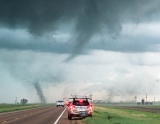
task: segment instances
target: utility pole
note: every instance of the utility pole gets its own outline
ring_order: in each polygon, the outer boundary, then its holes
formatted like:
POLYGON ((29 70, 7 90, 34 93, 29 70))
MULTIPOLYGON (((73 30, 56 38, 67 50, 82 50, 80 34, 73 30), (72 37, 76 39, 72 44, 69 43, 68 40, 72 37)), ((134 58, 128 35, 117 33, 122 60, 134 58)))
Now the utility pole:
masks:
POLYGON ((16 96, 15 103, 16 105, 17 103, 17 98, 16 96))
POLYGON ((92 93, 90 96, 91 102, 92 104, 92 93))
POLYGON ((135 102, 137 102, 137 96, 135 96, 135 102))
POLYGON ((146 103, 147 101, 147 93, 146 95, 146 103))
POLYGON ((42 103, 42 94, 41 96, 41 105, 42 103))
POLYGON ((92 99, 92 95, 90 95, 90 99, 92 99))
POLYGON ((154 106, 155 104, 155 96, 154 98, 154 106))

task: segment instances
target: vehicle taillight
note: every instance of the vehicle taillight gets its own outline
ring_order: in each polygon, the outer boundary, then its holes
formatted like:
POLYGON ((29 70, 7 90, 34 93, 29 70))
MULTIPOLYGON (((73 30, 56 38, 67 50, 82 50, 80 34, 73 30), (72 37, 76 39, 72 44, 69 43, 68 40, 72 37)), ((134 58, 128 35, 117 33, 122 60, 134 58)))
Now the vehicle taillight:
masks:
POLYGON ((74 105, 70 105, 70 109, 73 109, 74 107, 74 105))
POLYGON ((88 109, 92 110, 92 106, 91 103, 88 107, 88 109))

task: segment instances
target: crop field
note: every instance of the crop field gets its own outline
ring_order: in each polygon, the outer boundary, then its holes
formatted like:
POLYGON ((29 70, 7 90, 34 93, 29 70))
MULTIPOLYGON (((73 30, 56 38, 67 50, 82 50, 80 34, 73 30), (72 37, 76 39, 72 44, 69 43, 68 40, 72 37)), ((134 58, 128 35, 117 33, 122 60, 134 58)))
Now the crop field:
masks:
POLYGON ((86 118, 83 120, 85 124, 160 124, 160 113, 159 115, 160 110, 160 106, 151 107, 141 107, 143 106, 135 107, 124 107, 102 106, 95 106, 92 118, 86 118))
POLYGON ((47 105, 37 104, 28 104, 24 105, 18 104, 0 104, 0 113, 5 112, 15 111, 20 110, 28 109, 40 107, 45 106, 47 105))

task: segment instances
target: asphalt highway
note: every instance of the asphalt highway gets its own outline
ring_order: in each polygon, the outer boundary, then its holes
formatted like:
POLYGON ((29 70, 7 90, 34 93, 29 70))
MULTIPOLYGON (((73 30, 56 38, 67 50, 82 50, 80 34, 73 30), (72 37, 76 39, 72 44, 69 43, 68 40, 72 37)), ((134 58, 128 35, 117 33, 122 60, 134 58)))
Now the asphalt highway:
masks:
POLYGON ((0 114, 0 124, 82 124, 81 119, 82 118, 73 118, 73 120, 68 120, 67 116, 67 108, 63 107, 47 106, 49 107, 44 107, 33 109, 21 111, 13 112, 8 113, 0 114))

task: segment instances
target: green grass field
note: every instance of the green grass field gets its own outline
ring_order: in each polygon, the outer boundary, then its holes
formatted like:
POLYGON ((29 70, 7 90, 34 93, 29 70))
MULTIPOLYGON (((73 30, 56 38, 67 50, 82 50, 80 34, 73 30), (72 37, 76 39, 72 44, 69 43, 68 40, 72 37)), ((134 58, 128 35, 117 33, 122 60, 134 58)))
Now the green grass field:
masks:
POLYGON ((82 121, 86 124, 160 124, 160 114, 151 113, 147 112, 145 112, 134 110, 129 110, 117 108, 104 106, 103 107, 97 106, 94 108, 93 117, 91 118, 86 118, 82 121))
POLYGON ((48 105, 38 104, 28 104, 24 105, 18 104, 0 104, 0 113, 5 112, 15 111, 20 110, 28 109, 40 107, 46 106, 48 105))

